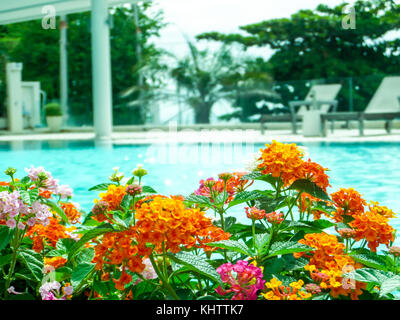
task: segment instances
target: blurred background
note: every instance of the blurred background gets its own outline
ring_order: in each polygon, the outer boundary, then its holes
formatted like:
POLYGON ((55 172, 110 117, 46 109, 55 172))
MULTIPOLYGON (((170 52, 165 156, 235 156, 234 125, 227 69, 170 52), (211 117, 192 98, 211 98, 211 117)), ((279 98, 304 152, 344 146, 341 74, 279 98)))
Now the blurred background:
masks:
MULTIPOLYGON (((239 1, 235 0, 202 1, 186 0, 147 0, 110 7, 110 40, 111 52, 113 125, 167 124, 172 121, 182 125, 204 123, 218 124, 259 122, 263 114, 289 114, 289 102, 305 99, 314 85, 341 84, 336 97, 338 104, 337 111, 364 111, 384 78, 388 76, 400 76, 400 1, 384 0, 342 1, 338 0, 284 0, 277 2, 258 0, 239 1), (355 14, 355 25, 351 25, 351 9, 355 14)), ((56 17, 57 29, 42 29, 41 19, 0 25, 0 129, 6 129, 6 66, 9 61, 23 63, 22 78, 26 81, 40 81, 41 99, 41 125, 45 125, 44 104, 60 102, 60 18, 56 17)), ((66 125, 70 127, 93 126, 93 116, 90 12, 67 14, 65 21, 67 28, 68 112, 66 125)))

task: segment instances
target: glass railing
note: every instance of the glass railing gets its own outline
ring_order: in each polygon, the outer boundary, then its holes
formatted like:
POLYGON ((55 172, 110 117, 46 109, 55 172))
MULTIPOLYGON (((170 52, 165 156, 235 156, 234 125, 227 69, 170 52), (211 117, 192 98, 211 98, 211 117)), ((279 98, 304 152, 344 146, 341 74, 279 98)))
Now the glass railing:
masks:
MULTIPOLYGON (((341 112, 364 111, 378 90, 384 78, 388 76, 400 76, 376 74, 368 76, 286 81, 277 81, 252 85, 242 84, 220 89, 221 98, 212 105, 209 115, 203 117, 203 123, 208 121, 212 124, 223 124, 258 123, 263 114, 281 114, 290 112, 290 102, 309 99, 313 88, 317 88, 317 99, 328 100, 337 100, 338 104, 336 110, 341 112), (332 89, 326 90, 331 85, 332 89)), ((172 122, 181 125, 189 125, 199 123, 194 105, 201 106, 201 102, 195 94, 175 89, 172 84, 166 89, 153 92, 149 91, 127 96, 122 94, 114 93, 113 100, 113 126, 140 125, 167 125, 172 122)), ((93 126, 93 105, 91 92, 76 94, 75 86, 79 86, 80 81, 70 81, 69 98, 67 125, 73 127, 93 126)), ((0 85, 0 119, 5 119, 7 113, 5 85, 3 81, 0 85)), ((400 96, 400 84, 398 92, 388 91, 387 94, 400 96)), ((45 126, 44 114, 41 120, 45 126)), ((207 99, 207 92, 204 98, 207 99)))

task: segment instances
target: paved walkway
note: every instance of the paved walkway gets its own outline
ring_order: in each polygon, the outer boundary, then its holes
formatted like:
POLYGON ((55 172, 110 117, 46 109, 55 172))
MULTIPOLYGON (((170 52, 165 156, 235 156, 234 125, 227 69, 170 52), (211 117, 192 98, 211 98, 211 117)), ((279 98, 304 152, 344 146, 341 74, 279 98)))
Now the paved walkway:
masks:
MULTIPOLYGON (((146 132, 114 132, 112 136, 112 142, 116 144, 145 144, 168 143, 200 143, 204 142, 221 143, 227 142, 238 143, 242 142, 263 143, 275 140, 282 142, 383 142, 400 142, 400 129, 394 129, 390 135, 386 133, 384 129, 369 129, 365 130, 365 136, 360 137, 357 129, 337 129, 333 134, 329 132, 327 137, 304 137, 300 134, 296 135, 291 134, 288 130, 271 130, 262 135, 259 130, 249 129, 244 130, 240 129, 233 130, 225 129, 220 130, 216 129, 196 131, 188 129, 184 131, 171 131, 171 132, 154 129, 146 132)), ((33 133, 33 132, 16 135, 5 135, 4 132, 0 137, 0 141, 18 141, 59 140, 93 140, 96 136, 91 132, 39 133, 33 133)))

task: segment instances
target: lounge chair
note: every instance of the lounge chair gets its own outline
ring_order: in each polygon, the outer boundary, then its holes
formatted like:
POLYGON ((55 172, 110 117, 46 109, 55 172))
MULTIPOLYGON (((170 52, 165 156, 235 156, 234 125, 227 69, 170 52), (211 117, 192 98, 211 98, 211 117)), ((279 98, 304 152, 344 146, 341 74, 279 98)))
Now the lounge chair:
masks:
POLYGON ((326 84, 322 85, 313 85, 306 97, 305 100, 299 101, 293 101, 289 102, 290 112, 291 113, 279 115, 262 115, 260 120, 261 128, 261 133, 264 134, 266 122, 292 122, 292 131, 295 135, 297 132, 297 122, 302 120, 304 112, 311 106, 314 105, 318 108, 324 113, 331 111, 331 110, 335 112, 337 107, 337 102, 335 99, 337 95, 341 88, 341 84, 326 84), (296 113, 296 107, 299 107, 299 109, 296 113))
POLYGON ((327 136, 327 121, 331 121, 331 129, 334 133, 334 121, 357 121, 358 123, 360 136, 364 136, 364 120, 370 121, 381 120, 385 121, 385 128, 387 133, 391 133, 393 119, 400 118, 400 77, 385 77, 382 81, 376 92, 364 112, 338 112, 327 114, 321 114, 321 132, 323 136, 327 136))

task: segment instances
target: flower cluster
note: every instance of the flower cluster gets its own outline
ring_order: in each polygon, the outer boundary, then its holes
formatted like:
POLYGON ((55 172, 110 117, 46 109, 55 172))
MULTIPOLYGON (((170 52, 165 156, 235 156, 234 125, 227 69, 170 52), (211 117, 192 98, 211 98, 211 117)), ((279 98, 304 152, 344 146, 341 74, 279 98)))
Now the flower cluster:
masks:
POLYGON ((74 224, 78 223, 81 216, 82 215, 80 211, 79 212, 79 208, 76 204, 70 203, 60 203, 61 208, 62 208, 66 215, 68 219, 69 223, 74 224))
POLYGON ((24 168, 28 176, 32 181, 36 183, 36 186, 40 188, 41 191, 48 191, 54 194, 59 196, 63 199, 73 196, 73 190, 67 185, 59 185, 59 180, 53 178, 51 173, 47 171, 42 167, 37 167, 31 166, 31 168, 24 168))
POLYGON ((70 298, 73 292, 73 287, 68 283, 66 283, 61 289, 61 285, 60 283, 56 281, 51 281, 53 282, 45 282, 39 289, 39 293, 41 294, 42 300, 67 300, 67 298, 70 298))
POLYGON ((216 289, 217 293, 224 296, 233 293, 231 300, 256 300, 257 298, 258 291, 263 289, 264 283, 262 269, 248 263, 247 261, 240 260, 234 265, 231 263, 225 263, 216 269, 220 275, 222 281, 228 285, 228 289, 223 289, 220 285, 216 289))
POLYGON ((267 289, 266 293, 262 293, 265 299, 270 300, 303 300, 311 298, 312 294, 301 289, 304 284, 303 280, 298 280, 300 281, 290 283, 289 286, 284 286, 280 280, 273 278, 268 282, 264 284, 267 289))
POLYGON ((365 238, 371 251, 376 252, 377 247, 381 244, 384 244, 389 247, 390 242, 394 242, 394 228, 388 224, 389 218, 380 212, 386 212, 384 208, 375 205, 370 207, 370 210, 361 214, 354 216, 354 220, 348 224, 355 230, 355 240, 358 241, 365 238))
POLYGON ((260 220, 264 218, 266 213, 265 210, 259 209, 258 208, 253 206, 253 207, 250 208, 248 207, 245 208, 246 214, 249 219, 256 220, 260 220))
POLYGON ((309 271, 312 279, 319 283, 320 288, 325 289, 330 289, 330 294, 334 297, 341 295, 347 296, 350 294, 351 299, 358 299, 358 295, 362 294, 362 289, 365 288, 365 284, 357 282, 355 288, 350 288, 344 286, 343 275, 349 267, 353 270, 361 267, 361 265, 357 263, 349 256, 344 253, 345 244, 338 242, 337 236, 324 233, 313 233, 311 234, 307 234, 298 242, 316 249, 309 254, 301 253, 296 253, 293 255, 297 258, 301 256, 304 256, 310 259, 308 264, 303 268, 308 271, 309 271))
POLYGON ((281 213, 271 212, 272 213, 265 214, 265 217, 269 223, 274 224, 280 224, 284 219, 284 215, 281 211, 281 213))
POLYGON ((55 268, 53 269, 56 269, 63 266, 67 263, 67 259, 64 258, 60 256, 58 257, 45 257, 44 259, 44 263, 45 267, 47 266, 51 266, 55 268))
POLYGON ((32 249, 37 252, 40 253, 43 249, 46 244, 55 248, 58 240, 65 238, 69 238, 72 236, 67 232, 75 229, 68 228, 61 224, 57 218, 51 217, 50 216, 48 225, 44 226, 40 224, 36 224, 29 228, 25 235, 33 240, 33 245, 32 249))
POLYGON ((333 219, 337 222, 342 222, 344 217, 347 216, 354 217, 363 213, 364 213, 364 207, 367 203, 366 202, 357 191, 352 188, 346 189, 342 188, 336 192, 331 194, 332 200, 337 210, 333 214, 333 219))
POLYGON ((206 243, 229 239, 230 235, 219 228, 213 225, 211 220, 205 216, 203 212, 198 209, 189 209, 185 207, 181 198, 174 197, 170 198, 163 196, 155 196, 146 198, 137 204, 135 217, 137 221, 136 226, 138 233, 138 243, 150 243, 154 245, 156 251, 160 254, 163 250, 163 243, 165 246, 164 250, 169 250, 174 253, 179 252, 181 245, 189 249, 193 247, 202 248, 207 251, 215 250, 207 245, 206 243))
MULTIPOLYGON (((120 209, 120 205, 122 200, 126 193, 126 187, 121 185, 117 186, 117 185, 112 184, 108 186, 108 190, 104 193, 100 193, 100 195, 101 201, 105 201, 108 205, 109 206, 109 210, 116 210, 120 209)), ((95 203, 96 203, 100 200, 95 199, 95 203)))
POLYGON ((230 202, 234 197, 236 193, 243 191, 254 183, 248 181, 250 180, 242 179, 246 173, 242 172, 235 172, 233 173, 228 173, 220 174, 218 180, 214 180, 214 178, 209 178, 206 180, 200 180, 200 186, 194 193, 194 194, 208 197, 212 198, 212 197, 222 193, 225 191, 228 196, 226 202, 230 202))

